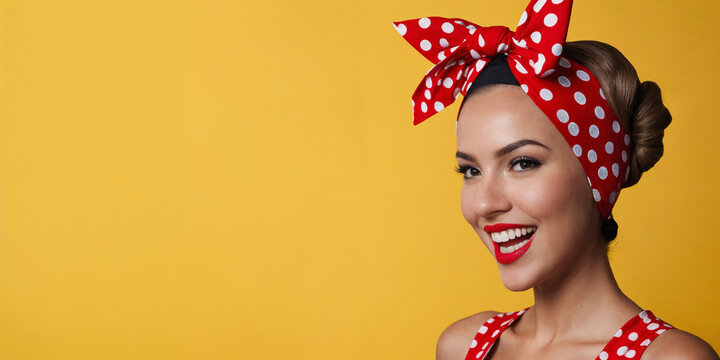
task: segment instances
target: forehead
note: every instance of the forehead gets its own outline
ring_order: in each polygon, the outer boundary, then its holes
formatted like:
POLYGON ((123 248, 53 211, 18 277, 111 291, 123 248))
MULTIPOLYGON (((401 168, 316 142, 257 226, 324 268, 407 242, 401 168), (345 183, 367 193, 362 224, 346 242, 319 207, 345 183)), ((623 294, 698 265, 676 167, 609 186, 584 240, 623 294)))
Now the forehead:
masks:
POLYGON ((491 151, 513 142, 524 139, 530 139, 538 141, 548 146, 561 147, 565 142, 562 136, 547 117, 524 92, 519 86, 509 85, 493 85, 476 93, 472 93, 465 101, 459 114, 457 127, 458 150, 478 151, 487 149, 491 151))

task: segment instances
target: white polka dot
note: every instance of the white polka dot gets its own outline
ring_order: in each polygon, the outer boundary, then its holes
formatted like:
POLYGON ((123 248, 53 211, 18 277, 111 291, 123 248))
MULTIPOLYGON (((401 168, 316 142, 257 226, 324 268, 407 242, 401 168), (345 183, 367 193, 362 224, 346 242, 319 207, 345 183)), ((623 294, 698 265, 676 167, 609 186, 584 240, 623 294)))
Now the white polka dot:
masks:
POLYGON ((426 51, 430 50, 432 46, 429 40, 423 40, 420 42, 420 46, 422 50, 426 51))
POLYGON ((537 44, 541 41, 541 37, 542 37, 540 32, 536 31, 532 33, 531 36, 530 35, 532 41, 537 44))
POLYGON ((443 48, 447 48, 449 46, 449 42, 445 38, 441 38, 439 41, 440 46, 443 48))
POLYGON ((614 203, 616 199, 617 195, 617 193, 618 192, 615 191, 611 192, 611 193, 609 197, 609 201, 612 203, 614 203))
POLYGON ((498 335, 500 331, 499 330, 495 330, 492 335, 491 337, 493 337, 493 338, 497 336, 498 335))
POLYGON ((509 47, 508 45, 504 43, 500 43, 498 46, 497 51, 497 53, 501 53, 506 51, 509 47))
POLYGON ((419 19, 418 23, 421 28, 425 29, 429 27, 431 23, 430 19, 426 17, 419 19))
POLYGON ((599 92, 601 97, 605 100, 606 100, 605 94, 604 93, 602 89, 600 89, 599 92))
MULTIPOLYGON (((463 73, 463 71, 458 71, 458 72, 456 76, 456 80, 458 80, 462 77, 463 73)), ((467 69, 466 67, 465 69, 467 69)))
POLYGON ((478 331, 479 333, 484 334, 486 333, 488 329, 487 327, 483 325, 483 327, 482 325, 478 331))
POLYGON ((594 199, 596 202, 600 202, 602 200, 600 192, 596 189, 592 189, 594 199))
POLYGON ((590 76, 584 71, 582 70, 578 70, 576 73, 577 77, 584 81, 588 81, 590 80, 590 76))
POLYGON ((512 38, 513 42, 517 45, 516 46, 526 49, 527 49, 527 44, 525 40, 525 39, 520 40, 522 41, 518 41, 514 38, 512 38))
POLYGON ((428 109, 427 104, 425 102, 421 102, 420 107, 421 105, 421 109, 423 113, 426 113, 428 109))
POLYGON ((544 78, 555 72, 555 69, 548 69, 548 70, 544 72, 541 76, 543 78, 544 78))
POLYGON ((577 124, 573 122, 570 122, 568 125, 568 129, 569 133, 573 136, 577 136, 579 132, 579 128, 577 124))
POLYGON ((442 61, 446 58, 445 52, 444 54, 444 50, 443 52, 439 52, 438 54, 438 58, 441 62, 442 61))
POLYGON ((627 346, 623 346, 617 349, 617 355, 622 356, 628 351, 628 347, 627 346))
POLYGON ((661 329, 656 332, 658 335, 659 335, 665 332, 667 330, 665 329, 661 329))
POLYGON ((430 77, 426 77, 425 82, 425 84, 427 88, 431 88, 433 84, 432 83, 432 79, 430 77))
POLYGON ((602 360, 607 360, 609 356, 607 352, 603 351, 599 354, 598 358, 599 357, 602 360))
POLYGON ((618 121, 616 119, 612 124, 612 128, 615 133, 619 133, 620 131, 620 125, 618 121))
POLYGON ((648 331, 649 330, 657 330, 655 329, 659 328, 659 324, 655 323, 652 323, 647 326, 648 331))
POLYGON ((553 95, 551 91, 547 89, 541 89, 539 93, 542 99, 548 101, 552 99, 553 97, 553 95))
POLYGON ((625 357, 629 358, 633 358, 636 354, 636 351, 634 350, 629 350, 625 355, 625 357))
POLYGON ((396 29, 401 36, 404 36, 407 32, 407 28, 404 24, 400 24, 394 27, 396 28, 396 29))
POLYGON ((627 154, 626 150, 623 150, 622 153, 622 158, 623 162, 627 162, 627 154))
POLYGON ((552 0, 552 3, 555 4, 559 4, 563 2, 563 0, 552 0))
POLYGON ((629 135, 626 134, 624 138, 624 141, 625 145, 629 146, 630 144, 630 139, 629 135))
POLYGON ((564 57, 559 59, 559 65, 565 68, 569 68, 571 67, 571 63, 565 58, 564 57))
POLYGON ((539 54, 538 55, 538 60, 536 64, 534 65, 535 71, 536 74, 540 74, 540 73, 545 62, 545 56, 541 53, 539 54))
POLYGON ((546 0, 538 0, 533 7, 533 9, 536 13, 540 11, 545 4, 546 2, 546 0))
POLYGON ((526 84, 522 84, 521 86, 522 90, 526 93, 528 93, 529 90, 527 85, 526 84))
POLYGON ((486 63, 486 61, 484 60, 478 60, 475 65, 475 70, 479 72, 481 71, 486 63))
POLYGON ((576 157, 580 157, 582 154, 582 148, 581 146, 576 144, 576 145, 573 146, 572 150, 576 157))
POLYGON ((644 311, 641 311, 638 315, 641 319, 645 319, 648 318, 647 311, 643 310, 644 311))
POLYGON ((636 341, 638 338, 638 334, 635 332, 633 332, 628 335, 628 339, 632 341, 636 341))
POLYGON ((518 26, 524 24, 527 19, 528 14, 524 11, 519 21, 518 26))
MULTIPOLYGON (((597 155, 595 151, 593 150, 589 150, 587 153, 588 160, 592 163, 595 163, 597 160, 597 155)), ((620 335, 615 334, 617 335, 615 336, 619 336, 623 333, 620 333, 620 335)))
POLYGON ((476 356, 476 359, 479 359, 482 355, 484 351, 480 351, 476 356))
POLYGON ((553 45, 551 50, 554 55, 559 56, 562 54, 563 47, 561 44, 557 43, 553 45))
POLYGON ((581 105, 583 105, 586 103, 586 99, 583 93, 578 91, 579 92, 575 92, 574 97, 577 103, 581 105))
POLYGON ((523 74, 527 74, 528 72, 517 60, 516 62, 516 69, 523 74))
POLYGON ((459 95, 461 90, 460 88, 455 88, 453 92, 454 99, 455 97, 456 99, 459 95))
POLYGON ((557 15, 550 13, 551 14, 547 14, 544 19, 544 23, 547 27, 551 27, 555 25, 557 23, 558 19, 557 15))
MULTIPOLYGON (((482 346, 482 350, 485 350, 489 344, 489 342, 487 342, 482 346)), ((493 320, 492 317, 490 320, 493 320)), ((487 321, 489 322, 491 321, 487 321)))
POLYGON ((431 93, 429 89, 426 89, 424 93, 425 98, 429 100, 430 98, 431 100, 431 93))
POLYGON ((436 101, 434 105, 434 108, 436 112, 438 112, 444 109, 444 105, 441 102, 437 101, 436 101))
POLYGON ((611 167, 613 173, 615 177, 618 177, 619 175, 619 165, 617 163, 613 163, 611 167))
POLYGON ((475 348, 477 345, 477 340, 473 339, 472 343, 471 344, 470 348, 475 348))
POLYGON ((445 78, 443 81, 443 85, 444 87, 449 89, 452 88, 453 84, 453 80, 450 78, 445 78))
POLYGON ((595 125, 591 125, 589 128, 589 133, 591 137, 596 138, 599 136, 599 128, 595 125))
POLYGON ((603 180, 607 178, 608 174, 608 171, 606 167, 602 166, 598 169, 598 174, 599 178, 603 180))
POLYGON ((644 340, 641 344, 641 346, 647 346, 649 345, 651 341, 648 339, 644 340))
POLYGON ((598 119, 604 119, 605 115, 604 109, 600 106, 596 106, 595 109, 595 114, 598 119))
POLYGON ((589 177, 586 177, 587 180, 589 185, 592 186, 592 182, 589 177))
POLYGON ((619 330, 618 330, 614 336, 615 337, 621 337, 623 333, 622 329, 621 329, 619 330))
POLYGON ((481 56, 478 52, 473 49, 474 50, 470 50, 470 53, 473 59, 479 59, 481 56))
POLYGON ((481 34, 478 33, 478 43, 480 47, 484 47, 485 45, 485 41, 481 34))
POLYGON ((605 149, 606 153, 611 154, 613 153, 614 149, 614 145, 611 141, 607 141, 605 145, 605 149))
POLYGON ((448 22, 446 22, 442 24, 442 30, 446 33, 452 33, 454 30, 454 25, 448 22))
POLYGON ((569 120, 569 114, 563 109, 559 109, 556 114, 559 120, 563 123, 567 123, 569 120))
POLYGON ((571 84, 570 80, 567 77, 563 76, 559 76, 558 78, 558 82, 564 87, 568 88, 571 84))

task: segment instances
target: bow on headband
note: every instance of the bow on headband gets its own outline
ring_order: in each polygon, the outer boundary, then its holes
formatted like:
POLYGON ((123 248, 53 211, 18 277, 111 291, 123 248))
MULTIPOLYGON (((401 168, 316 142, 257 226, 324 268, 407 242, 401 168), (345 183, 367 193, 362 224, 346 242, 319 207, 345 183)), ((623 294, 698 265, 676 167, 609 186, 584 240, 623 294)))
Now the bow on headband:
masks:
POLYGON ((562 55, 572 7, 572 0, 533 0, 524 11, 515 32, 503 26, 483 27, 459 18, 427 17, 393 23, 397 31, 419 52, 435 65, 430 69, 413 94, 413 123, 416 125, 450 105, 461 94, 465 95, 475 79, 493 57, 501 53, 506 54, 510 70, 522 88, 553 123, 563 136, 584 168, 594 198, 603 218, 609 218, 618 194, 629 174, 628 156, 630 149, 630 138, 620 124, 605 97, 597 79, 586 67, 562 55))

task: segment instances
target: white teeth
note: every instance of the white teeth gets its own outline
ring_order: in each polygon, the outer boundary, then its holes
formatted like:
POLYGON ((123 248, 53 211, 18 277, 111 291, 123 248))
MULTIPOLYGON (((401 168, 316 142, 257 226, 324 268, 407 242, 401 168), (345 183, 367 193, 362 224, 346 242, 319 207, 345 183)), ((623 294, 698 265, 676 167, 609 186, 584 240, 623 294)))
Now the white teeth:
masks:
POLYGON ((528 243, 529 239, 527 239, 515 245, 506 247, 502 246, 499 247, 501 253, 506 254, 516 251, 528 243))
MULTIPOLYGON (((515 238, 526 235, 532 233, 536 230, 536 227, 532 226, 530 227, 510 229, 498 232, 491 233, 491 237, 494 242, 499 243, 503 243, 515 238)), ((515 251, 511 250, 510 252, 515 251)))

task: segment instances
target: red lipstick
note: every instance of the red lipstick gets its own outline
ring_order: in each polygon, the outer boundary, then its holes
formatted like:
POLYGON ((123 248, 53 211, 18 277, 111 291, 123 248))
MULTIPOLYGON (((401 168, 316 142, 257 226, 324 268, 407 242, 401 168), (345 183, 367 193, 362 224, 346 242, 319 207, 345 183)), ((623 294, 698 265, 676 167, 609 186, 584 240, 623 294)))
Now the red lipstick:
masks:
MULTIPOLYGON (((534 231, 528 240, 527 235, 515 238, 506 242, 500 243, 493 241, 495 256, 498 262, 502 264, 509 264, 514 262, 524 255, 526 253, 535 237, 535 233, 534 231), (527 240, 521 247, 509 253, 502 253, 500 250, 501 243, 505 247, 516 245, 526 240, 527 240)), ((514 224, 498 223, 500 224, 487 225, 482 228, 489 233, 498 232, 510 229, 533 227, 530 225, 514 224)))

